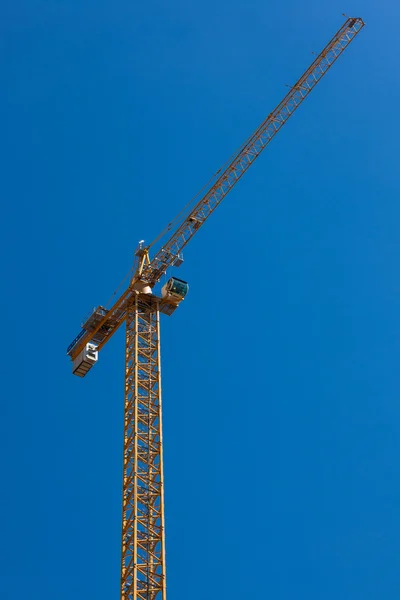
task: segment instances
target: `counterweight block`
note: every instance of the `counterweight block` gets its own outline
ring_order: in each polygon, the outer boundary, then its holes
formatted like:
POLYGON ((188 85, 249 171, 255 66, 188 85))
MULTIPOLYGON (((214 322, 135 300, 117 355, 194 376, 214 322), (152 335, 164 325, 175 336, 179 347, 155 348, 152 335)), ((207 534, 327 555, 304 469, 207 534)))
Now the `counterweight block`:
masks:
POLYGON ((91 343, 87 343, 85 347, 75 359, 73 362, 73 374, 83 378, 87 373, 93 366, 98 360, 98 354, 97 345, 91 343))

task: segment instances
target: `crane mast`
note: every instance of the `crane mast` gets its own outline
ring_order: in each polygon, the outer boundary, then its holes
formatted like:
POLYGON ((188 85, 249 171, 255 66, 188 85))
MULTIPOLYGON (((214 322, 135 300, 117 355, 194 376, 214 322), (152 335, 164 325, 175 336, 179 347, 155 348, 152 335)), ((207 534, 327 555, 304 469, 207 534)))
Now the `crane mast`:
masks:
POLYGON ((162 441, 160 342, 159 301, 144 294, 136 294, 128 304, 126 319, 126 373, 123 477, 121 599, 126 600, 130 599, 151 600, 156 598, 165 599, 166 594, 164 516, 162 441))
MULTIPOLYGON (((173 278, 163 288, 162 297, 153 294, 153 288, 171 266, 179 266, 183 260, 182 250, 301 104, 365 25, 361 18, 348 18, 339 30, 274 110, 237 151, 226 166, 217 173, 196 205, 180 217, 170 237, 150 259, 151 246, 139 248, 136 254, 136 267, 127 287, 111 308, 97 307, 83 324, 80 332, 67 349, 67 354, 73 359, 73 373, 83 378, 97 361, 98 353, 122 324, 126 322, 126 341, 122 533, 121 600, 166 600, 164 501, 160 343, 160 313, 171 315, 186 295, 188 287, 185 281, 173 278)), ((166 231, 170 231, 174 228, 171 222, 166 231)))

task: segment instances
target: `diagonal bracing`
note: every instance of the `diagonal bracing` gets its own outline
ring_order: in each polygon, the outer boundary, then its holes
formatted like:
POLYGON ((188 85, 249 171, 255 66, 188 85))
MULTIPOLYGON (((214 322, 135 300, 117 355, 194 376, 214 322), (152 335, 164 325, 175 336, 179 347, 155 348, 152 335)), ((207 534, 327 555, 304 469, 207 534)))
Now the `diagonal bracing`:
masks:
POLYGON ((125 399, 125 429, 123 483, 122 565, 121 574, 121 600, 166 600, 163 477, 160 352, 159 301, 153 296, 136 293, 127 306, 126 327, 126 376, 125 399))

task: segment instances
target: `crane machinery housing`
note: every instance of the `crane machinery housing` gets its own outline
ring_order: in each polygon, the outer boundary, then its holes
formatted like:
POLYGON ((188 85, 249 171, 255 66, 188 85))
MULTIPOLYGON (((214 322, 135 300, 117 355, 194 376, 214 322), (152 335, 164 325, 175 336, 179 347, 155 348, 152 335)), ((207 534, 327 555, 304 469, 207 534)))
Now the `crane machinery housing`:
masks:
POLYGON ((235 153, 229 162, 216 173, 195 205, 189 206, 147 247, 141 241, 136 251, 133 272, 126 288, 110 308, 98 306, 84 322, 79 333, 66 350, 73 363, 73 374, 83 378, 97 361, 99 352, 123 323, 126 324, 124 438, 122 511, 122 549, 120 595, 121 600, 166 600, 163 456, 160 353, 160 313, 171 315, 188 293, 188 283, 172 276, 161 290, 161 295, 153 294, 153 289, 170 267, 180 267, 183 262, 182 250, 318 83, 365 25, 361 18, 347 18, 342 26, 278 105, 235 153), (160 246, 160 240, 172 231, 170 238, 160 246), (151 258, 150 251, 153 246, 159 247, 151 258))

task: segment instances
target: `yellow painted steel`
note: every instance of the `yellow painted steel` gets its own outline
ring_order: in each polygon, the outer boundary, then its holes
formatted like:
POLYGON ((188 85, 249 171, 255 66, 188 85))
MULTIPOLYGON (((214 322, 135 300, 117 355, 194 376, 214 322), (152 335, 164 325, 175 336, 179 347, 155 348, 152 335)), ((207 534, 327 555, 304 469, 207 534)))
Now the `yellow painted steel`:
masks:
POLYGON ((135 294, 127 306, 126 323, 126 366, 123 489, 121 600, 166 600, 164 508, 161 387, 159 299, 143 294, 135 294))
POLYGON ((275 109, 216 175, 214 182, 205 186, 206 192, 186 217, 180 215, 174 233, 150 260, 149 247, 138 249, 133 277, 125 290, 106 314, 89 329, 84 330, 67 350, 73 361, 93 337, 97 335, 99 351, 126 320, 126 365, 123 482, 121 600, 166 600, 166 589, 162 425, 159 311, 169 314, 167 300, 142 292, 153 287, 167 270, 176 263, 181 251, 297 109, 365 25, 361 18, 348 18, 336 34, 275 109))

